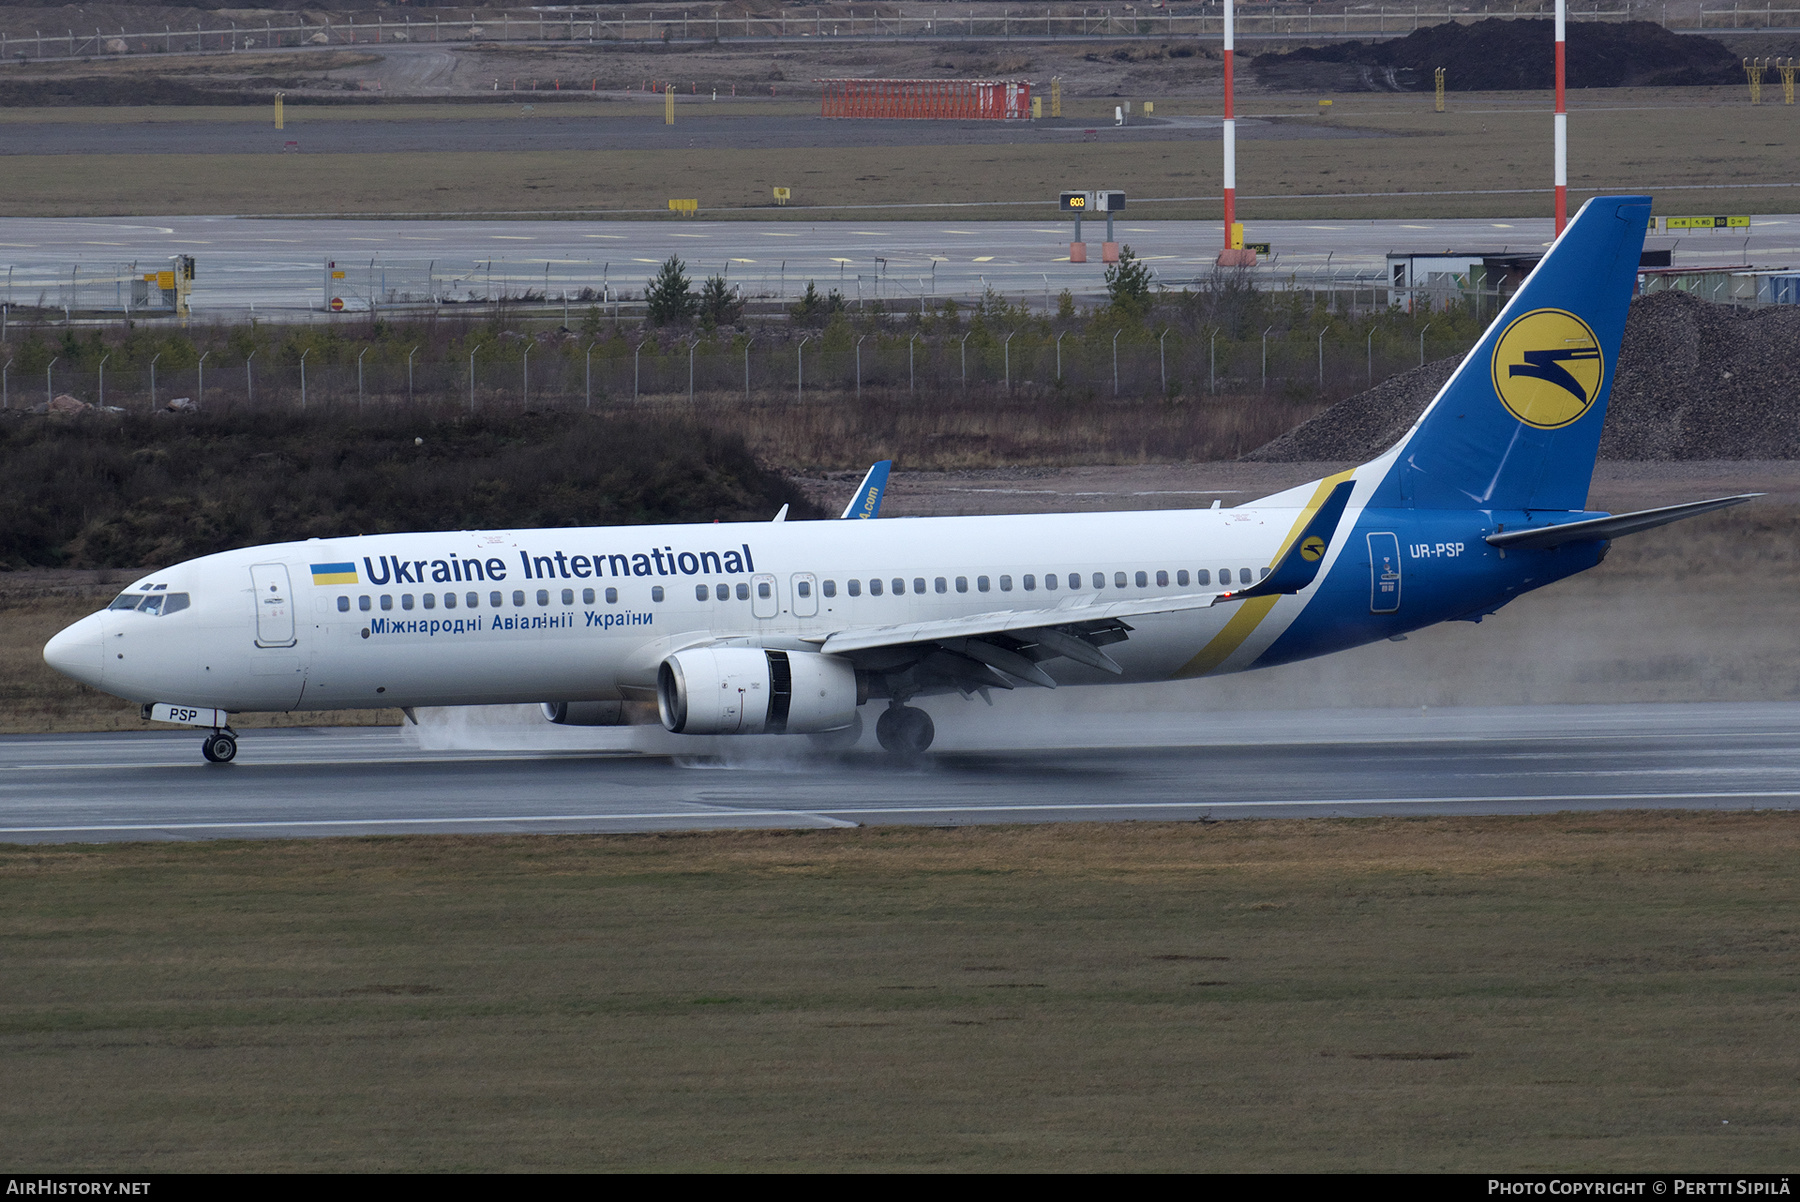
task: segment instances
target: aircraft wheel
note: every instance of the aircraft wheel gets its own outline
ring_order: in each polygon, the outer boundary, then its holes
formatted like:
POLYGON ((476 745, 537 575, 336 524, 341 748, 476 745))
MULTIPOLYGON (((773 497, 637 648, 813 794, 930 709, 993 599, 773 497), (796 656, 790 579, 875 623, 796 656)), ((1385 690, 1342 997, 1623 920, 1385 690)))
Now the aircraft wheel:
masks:
POLYGON ((847 727, 834 731, 814 733, 808 736, 815 750, 825 752, 840 752, 850 750, 861 740, 865 727, 861 712, 857 710, 853 715, 853 722, 847 727))
POLYGON ((204 758, 210 763, 230 763, 237 753, 237 741, 230 732, 215 732, 203 738, 202 750, 204 758))
POLYGON ((886 751, 901 756, 915 756, 924 753, 932 743, 935 733, 934 725, 929 715, 922 710, 906 706, 899 706, 886 709, 877 721, 876 730, 878 742, 886 751))

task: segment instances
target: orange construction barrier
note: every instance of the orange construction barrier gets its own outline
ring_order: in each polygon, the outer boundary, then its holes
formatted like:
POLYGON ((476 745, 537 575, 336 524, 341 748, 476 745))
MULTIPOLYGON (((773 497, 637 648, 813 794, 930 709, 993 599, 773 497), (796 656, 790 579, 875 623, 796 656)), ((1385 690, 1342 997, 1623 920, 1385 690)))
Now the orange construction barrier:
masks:
POLYGON ((847 118, 964 120, 969 119, 1028 120, 1031 112, 1031 83, 1025 80, 839 79, 822 79, 822 117, 847 118))

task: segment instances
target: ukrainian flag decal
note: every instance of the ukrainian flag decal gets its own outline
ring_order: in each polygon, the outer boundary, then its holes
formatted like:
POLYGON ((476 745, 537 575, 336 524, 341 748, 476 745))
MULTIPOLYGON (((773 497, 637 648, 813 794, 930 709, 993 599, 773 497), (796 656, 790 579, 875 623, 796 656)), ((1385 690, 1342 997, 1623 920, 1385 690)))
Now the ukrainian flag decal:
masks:
POLYGON ((311 564, 312 580, 315 585, 354 585, 360 582, 353 562, 338 563, 311 564))

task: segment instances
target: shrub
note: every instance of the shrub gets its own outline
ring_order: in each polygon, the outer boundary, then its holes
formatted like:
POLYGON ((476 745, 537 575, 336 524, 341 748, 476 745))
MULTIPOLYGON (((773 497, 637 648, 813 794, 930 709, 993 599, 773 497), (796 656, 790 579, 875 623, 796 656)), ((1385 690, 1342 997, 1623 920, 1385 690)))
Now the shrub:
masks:
POLYGON ((646 318, 650 325, 667 326, 684 324, 693 318, 697 302, 690 289, 690 282, 685 271, 685 264, 672 254, 661 266, 657 275, 648 281, 646 291, 646 318))

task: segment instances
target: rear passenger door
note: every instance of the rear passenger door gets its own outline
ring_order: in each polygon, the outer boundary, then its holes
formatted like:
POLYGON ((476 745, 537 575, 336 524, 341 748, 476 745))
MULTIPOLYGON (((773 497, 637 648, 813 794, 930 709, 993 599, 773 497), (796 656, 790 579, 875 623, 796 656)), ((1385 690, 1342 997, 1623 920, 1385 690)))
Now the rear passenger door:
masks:
POLYGON ((1371 583, 1370 612, 1378 614, 1393 614, 1400 608, 1402 576, 1397 536, 1393 533, 1368 533, 1367 538, 1370 556, 1371 583))

